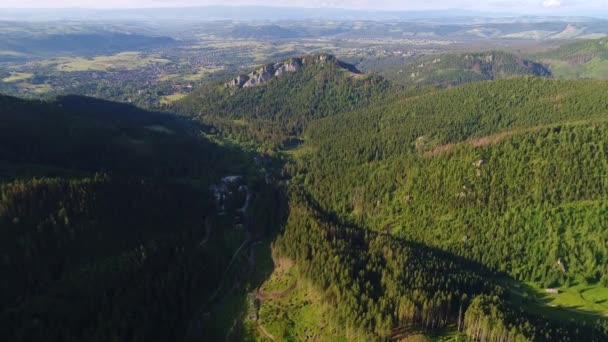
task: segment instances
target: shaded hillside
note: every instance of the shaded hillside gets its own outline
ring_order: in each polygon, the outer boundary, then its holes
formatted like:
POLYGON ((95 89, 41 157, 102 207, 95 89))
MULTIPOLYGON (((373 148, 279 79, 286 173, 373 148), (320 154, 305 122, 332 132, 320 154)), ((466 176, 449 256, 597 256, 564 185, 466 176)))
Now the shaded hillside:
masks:
POLYGON ((449 85, 476 80, 469 72, 489 80, 441 90, 436 87, 401 88, 376 75, 367 75, 325 53, 264 65, 252 72, 202 87, 170 108, 197 120, 140 110, 131 106, 80 97, 66 97, 45 103, 0 96, 0 172, 0 271, 0 337, 9 341, 124 340, 245 340, 263 335, 275 340, 259 320, 261 301, 278 297, 305 284, 317 294, 283 306, 270 306, 274 316, 290 322, 281 328, 285 340, 299 324, 304 337, 337 336, 342 328, 347 339, 383 340, 403 338, 412 333, 449 331, 478 341, 605 341, 608 331, 603 309, 608 298, 608 232, 608 132, 608 83, 599 81, 570 81, 510 76, 544 71, 538 65, 507 54, 493 53, 432 60, 430 64, 464 70, 433 84, 449 85), (574 284, 586 284, 597 290, 588 297, 592 304, 560 309, 529 295, 528 287, 536 286, 548 296, 574 284), (268 270, 277 259, 296 266, 299 278, 284 291, 259 294, 268 270), (231 139, 262 149, 283 147, 285 166, 268 157, 249 155, 229 145, 231 139), (290 315, 315 301, 326 306, 325 317, 290 315), (311 320, 321 322, 327 334, 317 335, 307 330, 311 320), (259 263, 258 252, 274 259, 259 263), (206 139, 213 135, 223 146, 206 139))
POLYGON ((236 150, 220 146, 201 137, 201 127, 170 115, 148 112, 126 105, 79 97, 64 97, 50 102, 28 101, 0 95, 0 256, 0 339, 8 341, 153 340, 184 340, 191 334, 210 336, 213 330, 200 315, 217 293, 224 277, 248 287, 251 264, 240 252, 255 237, 262 236, 279 224, 280 210, 273 187, 262 182, 249 167, 250 157, 236 150), (211 194, 210 186, 226 175, 243 175, 242 180, 226 181, 211 194), (238 275, 223 276, 232 263, 242 269, 238 275), (239 222, 246 223, 246 228, 235 226, 239 222))
POLYGON ((400 339, 413 331, 435 331, 451 327, 475 340, 486 341, 577 341, 581 340, 602 341, 607 337, 601 325, 589 325, 580 330, 581 322, 572 321, 556 321, 548 317, 529 312, 525 308, 510 303, 513 294, 495 282, 491 272, 480 265, 425 246, 341 222, 318 206, 302 189, 291 188, 290 215, 284 232, 275 243, 280 255, 295 261, 303 277, 314 284, 328 305, 334 309, 331 325, 342 326, 354 336, 368 340, 400 339))
MULTIPOLYGON (((352 325, 385 337, 409 324, 436 327, 449 322, 463 327, 458 329, 476 340, 488 341, 501 334, 505 340, 602 340, 606 338, 605 310, 595 302, 581 306, 565 305, 569 310, 543 307, 525 294, 522 285, 507 286, 489 296, 477 294, 464 307, 464 322, 458 319, 457 304, 442 304, 442 299, 417 300, 406 289, 417 282, 404 280, 406 285, 394 285, 411 274, 400 275, 401 268, 392 265, 411 265, 416 252, 406 252, 408 262, 393 262, 401 252, 387 240, 412 242, 454 255, 475 263, 456 267, 476 272, 490 282, 510 276, 541 288, 559 288, 558 293, 577 283, 596 288, 602 299, 608 285, 606 235, 608 152, 606 82, 560 81, 537 78, 517 78, 466 85, 449 89, 406 95, 361 110, 321 119, 311 124, 304 135, 306 143, 292 153, 294 160, 286 169, 293 177, 293 182, 304 186, 317 213, 292 208, 285 236, 292 244, 282 251, 299 263, 320 288, 331 293, 342 319, 352 325), (357 225, 378 231, 377 238, 368 232, 364 237, 351 229, 357 225), (377 247, 380 252, 369 260, 358 260, 377 247), (323 247, 316 247, 314 235, 318 228, 323 247), (425 317, 439 317, 439 321, 425 322, 425 317), (583 326, 590 328, 588 336, 582 336, 583 326), (346 265, 346 272, 329 260, 346 265), (372 243, 375 239, 384 239, 382 243, 372 243), (353 293, 337 289, 353 289, 353 293), (326 254, 330 250, 340 255, 326 254), (434 312, 427 316, 425 309, 434 312)), ((417 279, 429 276, 443 285, 428 264, 417 279)), ((436 284, 428 278, 423 284, 436 284)), ((445 276, 458 273, 450 269, 445 276)))
POLYGON ((364 106, 380 96, 389 89, 389 84, 379 76, 361 74, 353 67, 339 61, 332 56, 322 54, 293 59, 281 64, 285 66, 295 66, 286 71, 275 70, 275 64, 270 64, 247 75, 238 76, 235 80, 203 86, 192 94, 175 104, 174 110, 202 120, 216 126, 225 134, 240 140, 252 140, 272 146, 282 145, 297 137, 310 121, 364 106), (257 81, 249 86, 250 78, 257 81))
MULTIPOLYGON (((206 122, 217 123, 218 112, 233 122, 216 126, 222 133, 245 140, 270 141, 269 136, 234 135, 233 125, 240 125, 243 132, 263 129, 255 124, 283 122, 290 118, 307 118, 299 130, 291 130, 291 137, 298 137, 302 129, 304 144, 290 153, 294 160, 285 169, 291 178, 289 217, 284 232, 273 245, 280 256, 294 261, 304 281, 312 283, 332 309, 329 324, 369 339, 391 338, 420 329, 435 330, 450 327, 477 340, 603 340, 606 336, 602 313, 548 309, 518 293, 518 281, 528 281, 547 288, 583 282, 606 288, 604 214, 606 210, 604 174, 608 168, 605 159, 607 103, 604 96, 605 82, 565 82, 533 77, 517 77, 505 80, 470 84, 445 90, 425 87, 403 91, 389 85, 357 106, 338 109, 327 105, 317 107, 319 112, 294 111, 291 101, 284 102, 288 81, 300 81, 312 70, 323 75, 324 84, 332 85, 316 96, 301 92, 291 93, 293 98, 315 104, 320 97, 328 101, 345 71, 334 64, 300 64, 292 60, 268 65, 215 87, 215 93, 205 88, 179 105, 192 105, 190 111, 206 122), (591 237, 586 244, 578 243, 578 233, 591 237), (282 101, 270 101, 278 93, 282 101), (498 285, 503 280, 514 287, 498 285), (333 76, 327 82, 327 69, 333 76), (225 97, 214 97, 223 90, 225 97)), ((501 78, 513 71, 503 63, 512 55, 473 60, 488 63, 485 76, 501 78)), ((510 60, 530 72, 541 65, 516 60, 510 60)), ((291 307, 282 307, 277 309, 289 318, 291 307)), ((288 336, 291 328, 287 325, 281 336, 288 336)), ((319 80, 311 74, 307 80, 319 80)))
POLYGON ((388 71, 383 72, 391 81, 407 85, 433 85, 448 86, 471 82, 491 80, 527 75, 543 77, 550 77, 551 73, 546 67, 539 63, 521 58, 515 55, 504 52, 494 51, 490 52, 441 55, 418 60, 403 67, 393 67, 388 71))
POLYGON ((564 45, 554 50, 548 51, 537 55, 534 57, 541 60, 545 63, 549 64, 554 75, 559 78, 580 79, 608 79, 608 38, 593 40, 584 40, 564 45))
MULTIPOLYGON (((207 173, 210 165, 220 173, 225 155, 210 142, 199 137, 201 127, 166 114, 146 112, 133 106, 89 98, 72 96, 59 98, 55 101, 28 101, 0 95, 0 116, 2 120, 0 127, 0 165, 7 167, 10 174, 10 168, 21 167, 26 170, 25 175, 40 171, 44 175, 55 175, 60 169, 64 172, 107 172, 120 175, 173 177, 182 176, 199 176, 207 173)), ((239 164, 238 160, 233 160, 228 163, 239 164)))
POLYGON ((608 85, 602 82, 570 82, 528 78, 520 78, 469 85, 403 99, 369 109, 321 120, 308 128, 304 156, 293 171, 323 206, 346 218, 417 241, 450 251, 526 281, 537 281, 547 286, 570 281, 604 282, 606 248, 603 244, 606 224, 602 219, 606 204, 606 119, 608 104, 604 95, 608 85), (592 237, 587 245, 577 244, 577 233, 592 237), (569 265, 563 269, 556 266, 561 260, 569 265))
POLYGON ((115 27, 105 28, 101 25, 84 26, 76 24, 58 24, 54 22, 47 22, 35 24, 24 22, 0 22, 0 51, 11 52, 10 56, 0 56, 0 62, 5 61, 12 56, 13 59, 37 58, 64 55, 72 55, 91 56, 103 54, 112 54, 120 52, 171 46, 177 42, 171 37, 140 32, 129 32, 129 27, 115 27))

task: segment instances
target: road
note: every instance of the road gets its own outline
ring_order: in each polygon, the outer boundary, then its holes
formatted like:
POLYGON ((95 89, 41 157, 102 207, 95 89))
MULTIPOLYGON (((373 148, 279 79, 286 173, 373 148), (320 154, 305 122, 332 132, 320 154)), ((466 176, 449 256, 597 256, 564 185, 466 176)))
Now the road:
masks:
POLYGON ((257 326, 258 331, 260 331, 260 332, 271 340, 273 341, 277 341, 277 339, 264 328, 263 325, 259 324, 257 326))

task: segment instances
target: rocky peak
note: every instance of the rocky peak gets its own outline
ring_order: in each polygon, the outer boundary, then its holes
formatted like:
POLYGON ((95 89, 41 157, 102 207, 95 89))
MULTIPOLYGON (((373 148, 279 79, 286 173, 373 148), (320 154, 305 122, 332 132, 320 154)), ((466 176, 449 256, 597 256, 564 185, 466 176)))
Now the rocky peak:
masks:
POLYGON ((268 64, 248 74, 244 74, 240 75, 226 83, 225 85, 230 88, 248 88, 258 86, 266 83, 274 78, 282 77, 287 74, 294 73, 302 69, 303 67, 318 64, 323 64, 335 62, 337 61, 335 57, 327 54, 318 54, 297 58, 292 58, 282 62, 268 64))
POLYGON ((308 57, 303 58, 303 62, 306 64, 323 64, 328 62, 332 62, 337 61, 335 57, 331 55, 323 53, 319 54, 313 55, 306 56, 308 57))
POLYGON ((292 58, 283 62, 264 65, 264 66, 248 74, 240 75, 225 84, 227 87, 250 88, 266 83, 276 77, 280 77, 289 73, 294 73, 300 70, 304 64, 301 58, 292 58))

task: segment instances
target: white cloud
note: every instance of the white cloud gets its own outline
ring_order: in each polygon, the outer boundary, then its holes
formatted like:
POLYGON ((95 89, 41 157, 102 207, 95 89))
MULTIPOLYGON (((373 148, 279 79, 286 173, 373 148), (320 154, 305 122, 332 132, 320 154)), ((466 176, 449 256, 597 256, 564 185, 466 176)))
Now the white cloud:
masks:
POLYGON ((558 8, 562 6, 562 2, 559 0, 545 0, 542 5, 543 5, 544 8, 558 8))
POLYGON ((506 10, 527 13, 535 13, 547 9, 573 9, 580 10, 607 9, 608 0, 487 0, 483 1, 475 0, 0 0, 0 8, 12 7, 31 8, 53 8, 66 7, 89 8, 171 7, 217 5, 258 5, 308 7, 337 7, 367 9, 382 9, 387 10, 391 9, 408 10, 431 9, 443 9, 456 8, 478 10, 506 10))

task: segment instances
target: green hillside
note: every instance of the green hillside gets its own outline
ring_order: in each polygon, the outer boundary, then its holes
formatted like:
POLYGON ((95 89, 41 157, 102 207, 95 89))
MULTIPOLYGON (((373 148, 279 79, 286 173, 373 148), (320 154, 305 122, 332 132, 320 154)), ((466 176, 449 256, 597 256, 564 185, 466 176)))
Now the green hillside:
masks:
MULTIPOLYGON (((488 61, 480 78, 446 78, 466 82, 500 78, 508 79, 473 83, 445 90, 414 88, 407 90, 389 84, 355 108, 307 118, 301 136, 294 130, 291 137, 303 139, 304 144, 286 151, 290 160, 284 170, 290 177, 290 214, 283 234, 274 242, 275 263, 295 263, 291 276, 297 278, 290 301, 262 301, 256 328, 267 336, 331 336, 337 337, 363 336, 367 339, 397 338, 423 331, 439 332, 446 331, 478 340, 499 340, 572 341, 605 339, 608 292, 606 234, 607 138, 608 103, 604 97, 608 84, 598 81, 561 81, 535 77, 512 77, 519 73, 550 76, 541 64, 519 61, 512 56, 499 54, 490 59, 479 55, 472 62, 488 61), (305 312, 322 315, 324 328, 310 322, 305 312), (325 307, 314 301, 298 299, 298 296, 318 296, 331 305, 325 307), (454 287, 436 289, 432 286, 448 283, 454 287), (526 67, 515 71, 506 65, 526 67)), ((252 115, 249 110, 235 107, 244 130, 263 116, 270 123, 284 122, 282 116, 252 115)), ((230 100, 238 99, 239 93, 260 91, 251 104, 265 103, 266 92, 279 78, 259 87, 233 90, 230 100)), ((292 100, 315 102, 318 97, 281 96, 280 108, 293 108, 292 100)), ((331 82, 325 90, 324 101, 343 100, 331 82)), ((289 114, 295 120, 309 114, 297 111, 289 114)), ((458 65, 447 59, 442 66, 458 65)))
MULTIPOLYGON (((291 189, 290 214, 284 233, 276 241, 274 245, 280 257, 292 259, 299 269, 298 287, 300 282, 310 281, 331 308, 331 317, 323 323, 344 336, 351 336, 367 340, 398 339, 422 331, 431 334, 449 329, 475 340, 540 341, 600 341, 606 338, 605 326, 578 320, 575 315, 558 321, 551 310, 539 312, 534 310, 540 308, 533 303, 522 305, 514 299, 514 292, 493 280, 492 272, 481 265, 429 247, 392 236, 383 232, 376 232, 341 221, 325 211, 301 189, 291 189), (578 329, 586 325, 585 331, 578 329)), ((282 336, 306 329, 297 321, 292 321, 282 336)), ((294 310, 291 304, 278 308, 289 316, 294 310)))
POLYGON ((381 73, 390 80, 405 85, 433 85, 448 86, 479 81, 492 80, 526 75, 544 77, 550 77, 551 73, 546 67, 539 63, 519 57, 510 53, 497 51, 490 51, 481 53, 445 54, 426 58, 398 67, 393 67, 381 73))
POLYGON ((172 37, 157 35, 140 28, 136 25, 117 22, 113 25, 105 25, 97 23, 72 22, 42 21, 36 23, 20 21, 0 21, 0 62, 21 61, 26 61, 32 57, 36 58, 63 55, 69 55, 92 56, 145 49, 175 46, 177 42, 172 37))
POLYGON ((224 281, 241 282, 245 288, 249 280, 247 251, 254 236, 263 237, 280 217, 276 206, 272 207, 274 191, 270 185, 260 189, 260 176, 250 170, 250 157, 238 150, 218 145, 202 137, 200 125, 165 114, 146 112, 131 106, 78 97, 64 97, 51 102, 28 101, 0 96, 0 168, 1 172, 0 197, 0 338, 7 341, 154 340, 183 340, 202 335, 211 338, 218 328, 200 315, 225 297, 224 281), (210 185, 220 183, 225 185, 221 213, 218 208, 217 194, 210 191, 210 185), (227 175, 243 175, 243 180, 219 182, 227 175), (272 220, 266 210, 273 210, 272 220), (237 266, 242 272, 233 273, 237 266), (239 222, 247 227, 236 227, 239 222))
MULTIPOLYGON (((580 324, 596 321, 608 313, 608 308, 602 304, 608 298, 606 233, 607 189, 608 103, 605 99, 606 83, 586 81, 558 81, 539 78, 517 78, 468 85, 450 89, 405 96, 360 110, 316 121, 309 126, 304 137, 306 143, 292 153, 295 161, 286 167, 294 181, 303 185, 313 201, 336 222, 349 222, 329 229, 338 232, 352 225, 368 227, 376 231, 452 254, 449 261, 460 257, 478 264, 467 269, 485 274, 484 279, 497 281, 508 296, 497 302, 499 315, 510 325, 524 317, 565 320, 580 324), (556 287, 564 294, 546 295, 543 289, 556 287), (598 297, 593 298, 582 292, 588 289, 598 297), (508 276, 523 282, 502 280, 508 276), (509 316, 513 306, 518 314, 509 316), (554 308, 550 305, 558 305, 567 309, 554 308)), ((587 338, 562 332, 550 338, 552 333, 531 333, 543 323, 535 322, 531 331, 516 327, 525 340, 579 340, 587 338)), ((388 296, 372 303, 395 303, 399 297, 389 295, 391 287, 386 276, 361 276, 365 279, 383 279, 367 285, 388 296)), ((399 325, 397 317, 376 319, 368 323, 382 337, 385 323, 393 329, 399 325)), ((317 279, 321 270, 309 274, 323 288, 332 289, 332 281, 317 279)), ((348 238, 345 249, 360 248, 362 239, 348 238)), ((292 223, 299 228, 311 234, 313 224, 292 223)), ((385 258, 396 250, 383 243, 385 258)), ((327 248, 310 247, 313 257, 327 248)), ((465 312, 473 314, 478 309, 472 304, 465 312)), ((385 271, 390 263, 384 260, 380 269, 385 271)), ((349 260, 360 252, 353 252, 342 260, 349 260)), ((358 293, 351 298, 369 298, 358 293)), ((347 274, 363 274, 351 269, 347 274)), ((478 336, 465 328, 465 334, 478 336)), ((298 261, 300 256, 286 253, 298 261)), ((347 265, 366 265, 369 261, 347 265)), ((481 309, 487 315, 493 309, 481 309)), ((337 303, 350 303, 348 298, 337 303)), ((293 240, 305 243, 302 237, 293 240)), ((361 313, 346 317, 360 317, 361 313)))
POLYGON ((493 341, 604 341, 608 339, 608 121, 607 81, 549 79, 543 66, 501 52, 447 57, 434 63, 445 70, 462 70, 431 82, 445 87, 403 87, 376 75, 367 75, 325 53, 270 63, 241 76, 203 86, 168 108, 180 114, 152 113, 127 105, 80 97, 65 97, 46 102, 0 97, 0 272, 0 339, 14 341, 121 340, 374 341, 421 339, 493 341))
POLYGON ((59 176, 63 174, 79 174, 103 172, 127 176, 166 177, 200 177, 208 173, 210 179, 221 174, 229 165, 243 163, 238 160, 224 160, 227 154, 210 142, 199 137, 202 126, 160 113, 151 113, 132 106, 83 97, 70 96, 47 102, 22 100, 0 95, 0 110, 2 121, 0 128, 0 175, 9 178, 22 176, 13 170, 20 167, 27 172, 26 176, 59 176), (209 173, 209 165, 213 165, 213 172, 209 173))
MULTIPOLYGON (((365 105, 373 99, 381 96, 388 89, 389 84, 379 76, 361 74, 353 67, 339 61, 332 56, 321 54, 294 59, 285 62, 296 65, 297 71, 286 73, 279 77, 272 77, 267 81, 256 86, 247 88, 231 87, 222 82, 202 87, 175 105, 172 109, 202 120, 219 128, 223 134, 241 141, 253 140, 258 143, 265 143, 271 146, 279 146, 289 144, 293 139, 298 137, 309 122, 316 119, 351 110, 365 105)), ((260 73, 271 64, 255 72, 260 73)))
POLYGON ((573 79, 599 79, 603 80, 608 79, 608 39, 603 38, 595 40, 587 40, 579 41, 561 46, 559 48, 539 54, 534 57, 549 65, 551 70, 555 77, 573 79))
POLYGON ((606 262, 596 249, 605 250, 602 214, 606 196, 606 121, 608 106, 604 93, 608 84, 601 82, 577 82, 555 81, 532 78, 520 78, 471 85, 399 100, 361 111, 320 121, 309 127, 305 148, 311 151, 297 164, 296 173, 325 207, 347 218, 417 241, 453 252, 524 280, 540 282, 548 287, 561 280, 599 282, 606 262), (578 244, 577 233, 594 236, 585 247, 578 244), (554 265, 561 259, 568 265, 563 273, 554 265), (549 225, 561 228, 552 233, 549 225), (502 244, 488 249, 495 242, 502 244))
MULTIPOLYGON (((267 336, 306 336, 362 337, 369 339, 397 338, 422 331, 449 331, 483 341, 494 335, 509 340, 604 340, 607 309, 602 303, 608 299, 604 218, 606 211, 606 117, 608 106, 604 94, 608 84, 589 81, 560 81, 534 77, 509 78, 518 72, 503 66, 510 55, 495 55, 483 79, 510 78, 488 82, 479 82, 445 90, 422 88, 406 90, 387 84, 384 92, 375 93, 355 108, 307 118, 303 134, 293 130, 292 137, 302 139, 305 144, 287 151, 291 160, 284 169, 291 179, 289 217, 283 233, 274 243, 274 258, 277 265, 294 263, 295 286, 283 288, 290 301, 261 299, 257 329, 267 336), (323 297, 327 307, 314 300, 304 300, 297 296, 323 297), (313 312, 323 317, 322 323, 309 323, 313 312), (543 289, 556 287, 560 293, 547 296, 543 289), (446 282, 454 287, 433 288, 446 282)), ((251 104, 265 103, 269 88, 282 99, 278 108, 293 108, 293 101, 317 102, 317 97, 288 97, 270 87, 285 80, 276 79, 258 87, 233 89, 228 102, 247 92, 259 94, 251 104)), ((283 122, 284 118, 237 107, 229 113, 241 113, 239 119, 245 130, 262 117, 274 124, 283 122)), ((332 82, 325 89, 323 101, 343 100, 332 82)), ((540 64, 526 64, 528 73, 535 68, 549 74, 540 64)), ((296 120, 309 113, 295 110, 289 117, 296 120)), ((285 278, 284 269, 268 280, 285 278)), ((343 70, 333 69, 334 76, 343 70)))

